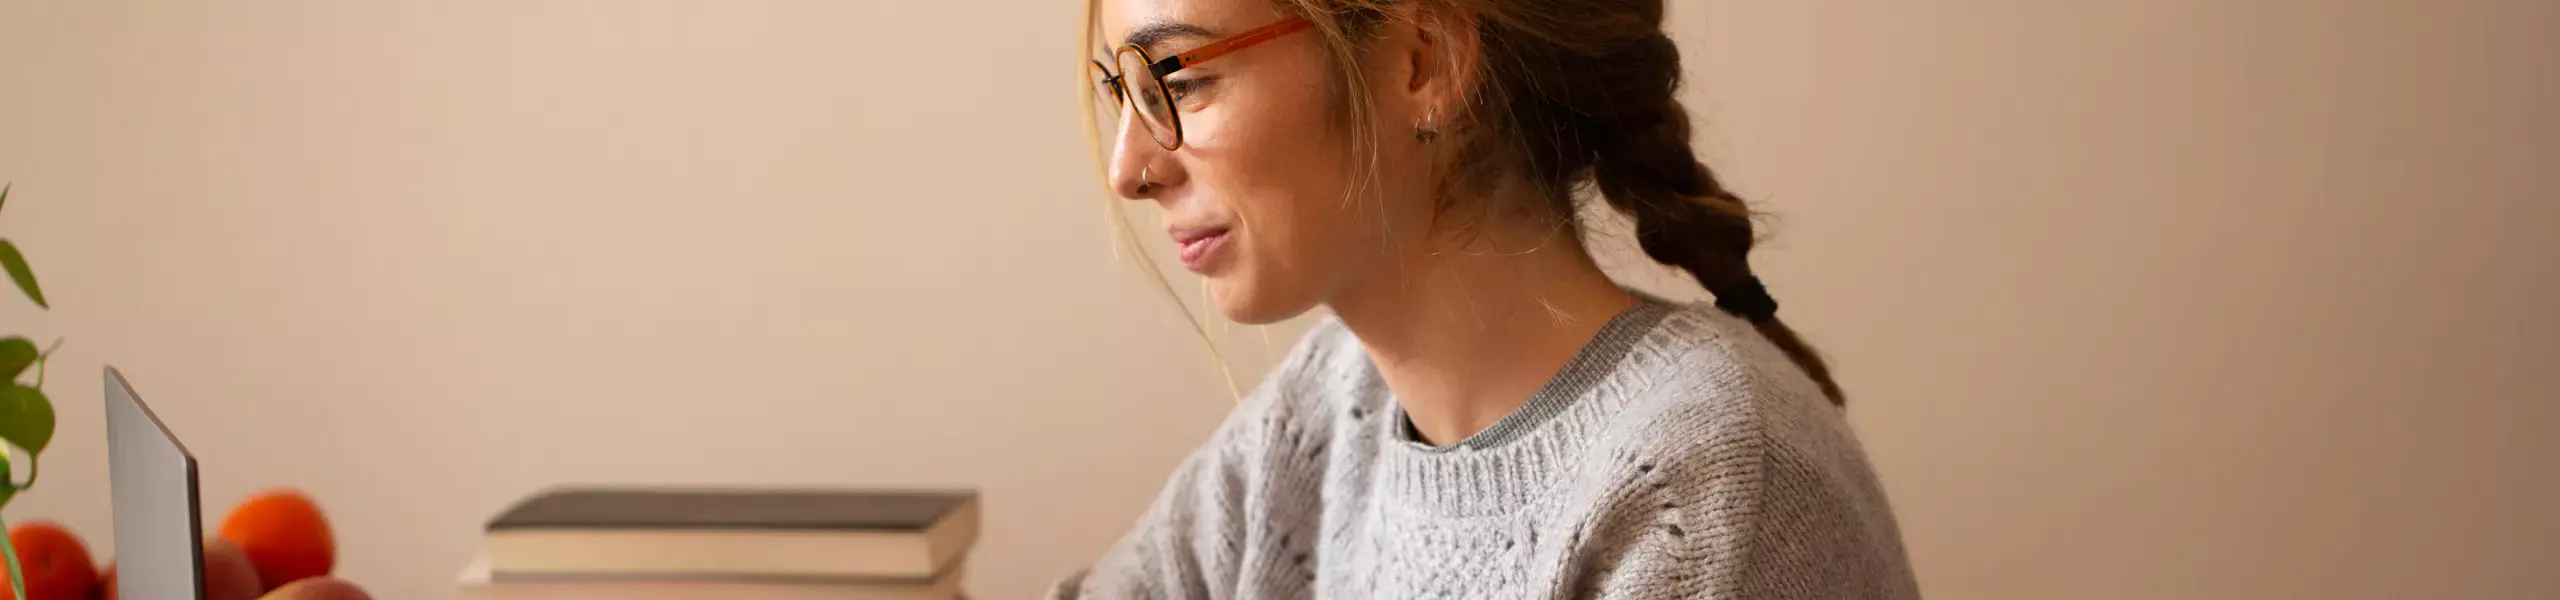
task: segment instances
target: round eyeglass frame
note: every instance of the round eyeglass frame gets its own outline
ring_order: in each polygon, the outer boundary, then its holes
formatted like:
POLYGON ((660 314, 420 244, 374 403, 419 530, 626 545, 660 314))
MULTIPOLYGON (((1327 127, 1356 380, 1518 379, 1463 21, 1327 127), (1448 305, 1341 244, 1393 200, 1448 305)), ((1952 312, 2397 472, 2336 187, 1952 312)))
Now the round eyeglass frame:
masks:
POLYGON ((1125 73, 1098 59, 1089 60, 1086 68, 1097 95, 1109 99, 1115 110, 1124 114, 1135 112, 1141 126, 1148 128, 1151 137, 1165 150, 1178 150, 1184 145, 1184 138, 1179 109, 1166 93, 1165 77, 1182 69, 1232 54, 1254 45, 1306 29, 1313 24, 1302 17, 1291 17, 1157 60, 1139 43, 1126 43, 1112 53, 1113 62, 1118 62, 1132 52, 1138 57, 1137 65, 1145 65, 1153 89, 1165 101, 1164 132, 1133 103, 1125 73))

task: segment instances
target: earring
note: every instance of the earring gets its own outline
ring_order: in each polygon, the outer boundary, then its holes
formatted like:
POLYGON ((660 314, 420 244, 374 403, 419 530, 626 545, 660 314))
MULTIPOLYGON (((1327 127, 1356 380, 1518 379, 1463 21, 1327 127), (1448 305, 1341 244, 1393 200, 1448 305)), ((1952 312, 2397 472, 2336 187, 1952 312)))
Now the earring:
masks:
POLYGON ((1140 189, 1151 188, 1154 184, 1151 179, 1150 174, 1151 167, 1142 167, 1141 176, 1141 182, 1140 189))
POLYGON ((1439 135, 1437 117, 1438 107, 1434 105, 1426 108, 1424 115, 1416 120, 1415 129, 1415 137, 1421 142, 1427 144, 1432 143, 1439 135))

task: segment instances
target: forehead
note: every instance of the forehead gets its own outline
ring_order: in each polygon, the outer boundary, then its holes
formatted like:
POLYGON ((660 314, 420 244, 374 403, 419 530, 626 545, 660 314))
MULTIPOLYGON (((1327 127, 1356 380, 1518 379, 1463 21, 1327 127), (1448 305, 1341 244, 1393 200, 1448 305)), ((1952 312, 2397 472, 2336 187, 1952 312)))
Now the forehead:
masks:
MULTIPOLYGON (((1094 24, 1106 46, 1117 47, 1128 41, 1131 33, 1151 25, 1190 25, 1215 36, 1227 36, 1278 20, 1283 15, 1273 0, 1095 0, 1094 24)), ((1167 40, 1164 44, 1189 47, 1209 40, 1204 38, 1167 40)))

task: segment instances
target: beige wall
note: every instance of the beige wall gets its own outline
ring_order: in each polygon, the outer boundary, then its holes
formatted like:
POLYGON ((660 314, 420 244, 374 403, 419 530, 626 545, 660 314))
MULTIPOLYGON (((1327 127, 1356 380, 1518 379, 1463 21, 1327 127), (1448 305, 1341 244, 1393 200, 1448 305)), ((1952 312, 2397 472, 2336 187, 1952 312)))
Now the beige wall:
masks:
MULTIPOLYGON (((123 367, 205 460, 205 496, 218 507, 263 484, 296 483, 323 495, 343 532, 345 571, 391 598, 430 598, 474 549, 477 522, 513 496, 556 480, 983 485, 993 504, 972 582, 983 598, 1020 598, 1105 545, 1226 406, 1226 394, 1174 312, 1109 251, 1071 101, 1074 2, 311 2, 0 2, 0 178, 18 182, 0 227, 35 259, 58 309, 42 314, 0 301, 7 331, 69 337, 50 386, 67 422, 41 488, 10 515, 67 519, 102 547, 109 536, 96 375, 101 363, 123 367)), ((1925 587, 1944 598, 2546 598, 2560 595, 2551 540, 2560 539, 2560 314, 2560 53, 2553 2, 2090 1, 1682 2, 1674 9, 1711 155, 1741 189, 1782 214, 1762 263, 1792 318, 1837 358, 1860 426, 1898 504, 1925 587)), ((1244 377, 1268 361, 1260 331, 1229 330, 1244 377)))

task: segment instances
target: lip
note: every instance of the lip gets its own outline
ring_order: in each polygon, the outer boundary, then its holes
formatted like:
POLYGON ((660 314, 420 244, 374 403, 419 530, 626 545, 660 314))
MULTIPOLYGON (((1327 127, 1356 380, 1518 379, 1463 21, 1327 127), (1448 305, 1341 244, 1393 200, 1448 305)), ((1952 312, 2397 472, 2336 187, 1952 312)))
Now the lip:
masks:
POLYGON ((1187 269, 1197 273, 1203 272, 1218 255, 1230 235, 1230 229, 1223 227, 1168 227, 1168 232, 1179 247, 1179 259, 1187 269))

